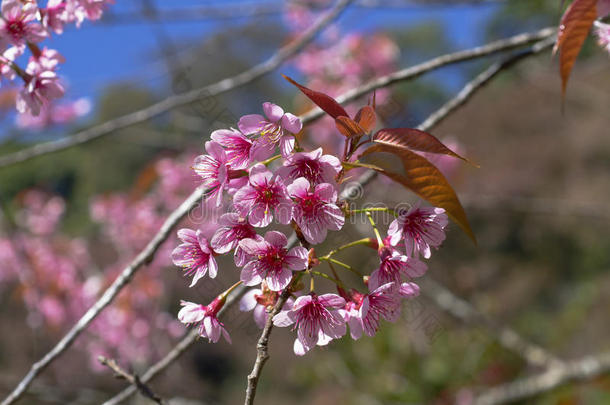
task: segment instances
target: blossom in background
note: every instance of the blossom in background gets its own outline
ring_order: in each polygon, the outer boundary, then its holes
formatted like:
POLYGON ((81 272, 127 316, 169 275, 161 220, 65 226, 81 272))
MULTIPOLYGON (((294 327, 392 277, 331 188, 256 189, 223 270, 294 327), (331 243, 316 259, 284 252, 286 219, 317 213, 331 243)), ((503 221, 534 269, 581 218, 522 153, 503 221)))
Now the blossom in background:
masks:
POLYGON ((300 177, 287 187, 289 195, 294 199, 295 207, 294 205, 293 217, 295 221, 299 226, 305 238, 309 243, 316 244, 321 243, 326 237, 328 229, 338 231, 343 227, 345 220, 344 215, 340 208, 336 205, 337 197, 337 191, 331 184, 327 183, 317 184, 311 192, 310 188, 310 183, 306 178, 300 177))
POLYGON ((411 298, 415 297, 419 295, 420 289, 418 285, 412 282, 405 282, 407 283, 402 283, 399 288, 398 293, 404 298, 411 298))
MULTIPOLYGON (((37 22, 37 15, 38 8, 36 2, 29 2, 23 3, 18 0, 2 0, 1 10, 2 12, 2 18, 0 18, 0 39, 16 46, 22 46, 29 42, 37 43, 49 36, 43 26, 37 22)), ((2 47, 6 46, 6 43, 1 43, 2 47)))
POLYGON ((603 48, 610 54, 610 24, 606 24, 599 21, 594 22, 595 29, 595 33, 597 37, 598 44, 603 48))
POLYGON ((387 283, 400 283, 403 277, 414 278, 422 276, 426 272, 427 268, 426 264, 414 257, 408 257, 390 245, 389 238, 385 238, 383 247, 379 249, 380 265, 376 270, 371 273, 368 283, 370 289, 375 289, 387 283))
POLYGON ((13 46, 8 48, 2 53, 2 57, 0 59, 0 73, 2 77, 12 81, 15 78, 16 74, 11 66, 11 62, 14 62, 17 58, 23 54, 25 47, 23 46, 13 46))
POLYGON ((286 157, 282 167, 278 168, 278 174, 288 182, 295 180, 300 177, 306 178, 310 183, 314 185, 322 183, 330 183, 334 185, 336 176, 338 175, 342 168, 340 160, 334 156, 330 155, 323 155, 322 148, 319 148, 310 152, 300 152, 292 154, 286 157))
POLYGON ((346 303, 345 299, 335 294, 330 294, 318 295, 311 293, 309 295, 298 297, 290 310, 283 310, 274 316, 273 320, 274 326, 285 327, 295 324, 294 328, 298 328, 297 333, 297 337, 293 348, 296 355, 303 355, 317 345, 326 345, 333 339, 341 338, 346 332, 346 324, 344 319, 338 311, 339 308, 343 308, 346 303))
POLYGON ((240 279, 248 286, 252 286, 260 284, 264 279, 266 283, 271 291, 279 291, 287 287, 292 277, 292 271, 306 270, 308 263, 308 253, 306 249, 300 246, 289 249, 286 248, 287 242, 286 236, 280 232, 274 231, 269 231, 265 234, 264 239, 254 239, 248 238, 240 241, 239 245, 252 259, 242 267, 240 279))
POLYGON ((206 238, 202 235, 201 231, 194 231, 190 229, 182 229, 178 231, 178 237, 183 243, 174 249, 171 255, 173 263, 177 266, 183 267, 187 276, 194 275, 190 287, 193 287, 197 281, 208 273, 210 278, 215 278, 218 270, 217 264, 214 258, 213 252, 206 238))
POLYGON ((221 145, 212 141, 205 142, 205 147, 207 154, 203 155, 197 156, 194 163, 193 168, 196 174, 200 176, 202 180, 202 186, 207 189, 207 198, 216 198, 216 206, 222 205, 223 189, 227 186, 228 178, 227 157, 225 152, 221 145))
POLYGON ((56 125, 60 125, 70 123, 87 114, 91 111, 91 103, 89 99, 85 98, 81 98, 74 101, 65 102, 57 104, 52 102, 48 106, 41 108, 39 115, 33 115, 27 112, 16 115, 15 120, 17 127, 25 129, 41 129, 56 125))
POLYGON ((48 0, 46 8, 41 8, 40 11, 42 18, 42 24, 47 30, 55 32, 57 34, 62 34, 64 25, 69 18, 66 9, 66 3, 62 0, 48 0))
POLYGON ((405 245, 407 256, 412 257, 417 257, 420 253, 426 258, 431 257, 431 247, 438 248, 445 239, 445 234, 444 229, 448 223, 448 219, 444 209, 435 207, 421 207, 415 205, 407 211, 400 212, 398 217, 389 225, 388 234, 390 238, 390 242, 394 247, 402 240, 405 245))
POLYGON ((290 113, 285 113, 282 108, 270 102, 263 103, 263 108, 266 118, 258 114, 247 115, 242 117, 239 121, 238 126, 241 132, 247 135, 257 134, 261 137, 256 141, 264 145, 274 145, 279 142, 280 150, 283 156, 288 156, 294 148, 295 140, 292 134, 296 134, 300 132, 302 128, 302 123, 298 117, 290 113))
POLYGON ((282 224, 288 224, 292 217, 292 206, 287 194, 283 181, 266 168, 264 164, 258 164, 250 169, 248 183, 236 192, 233 198, 234 205, 237 210, 242 216, 247 217, 250 224, 256 227, 264 227, 270 224, 275 213, 276 219, 282 224))
POLYGON ((183 323, 188 325, 193 324, 198 324, 198 332, 201 337, 205 337, 212 343, 216 343, 222 335, 227 342, 231 343, 231 339, 222 322, 218 321, 217 314, 224 304, 224 299, 217 298, 207 306, 182 300, 181 303, 182 308, 178 314, 178 319, 183 323))

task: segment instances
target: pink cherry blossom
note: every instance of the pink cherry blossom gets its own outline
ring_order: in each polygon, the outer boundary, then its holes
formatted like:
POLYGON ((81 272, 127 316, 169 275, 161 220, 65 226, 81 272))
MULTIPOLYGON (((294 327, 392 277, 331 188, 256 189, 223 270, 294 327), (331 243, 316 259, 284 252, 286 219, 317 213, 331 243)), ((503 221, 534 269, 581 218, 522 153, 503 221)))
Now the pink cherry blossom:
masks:
POLYGON ((311 152, 300 152, 287 156, 282 167, 278 169, 278 174, 283 177, 286 181, 295 180, 300 177, 304 177, 312 184, 328 183, 335 184, 335 179, 342 168, 340 160, 334 156, 330 155, 323 155, 322 148, 319 148, 311 152))
POLYGON ((610 54, 610 24, 606 24, 599 21, 594 21, 595 29, 595 33, 597 37, 598 44, 603 48, 610 54))
POLYGON ((247 221, 247 220, 236 213, 226 213, 221 216, 218 221, 220 226, 216 231, 211 240, 211 245, 216 252, 220 254, 226 253, 235 249, 234 257, 236 265, 242 266, 248 261, 249 255, 239 247, 239 243, 242 239, 251 238, 257 239, 258 236, 252 226, 247 221))
POLYGON ((337 191, 330 183, 324 183, 316 185, 313 191, 310 191, 310 183, 306 178, 302 177, 294 181, 288 188, 288 193, 294 200, 295 204, 293 212, 293 217, 295 221, 299 226, 305 238, 309 243, 316 244, 320 243, 325 240, 327 234, 327 230, 339 230, 343 227, 345 220, 343 213, 340 208, 336 205, 337 197, 337 191))
POLYGON ((292 271, 306 270, 308 263, 308 251, 303 247, 295 247, 288 250, 286 247, 287 243, 287 239, 285 235, 276 231, 270 231, 265 234, 264 239, 255 239, 247 238, 240 241, 239 245, 252 259, 242 268, 240 279, 248 286, 252 286, 260 284, 264 279, 271 291, 280 291, 289 285, 292 275, 292 271))
POLYGON ((404 298, 411 298, 415 297, 419 295, 420 289, 418 285, 412 282, 405 282, 407 283, 402 283, 399 288, 398 293, 404 298))
POLYGON ((413 257, 410 258, 400 252, 389 244, 389 238, 386 238, 384 246, 379 251, 380 261, 380 266, 370 275, 368 283, 370 289, 375 289, 387 283, 400 283, 403 276, 410 278, 414 278, 422 276, 427 270, 426 264, 413 257))
POLYGON ((242 133, 247 135, 256 134, 260 134, 259 142, 263 145, 273 145, 279 142, 280 146, 280 150, 283 156, 288 156, 294 148, 295 141, 293 136, 286 133, 296 134, 300 132, 302 128, 302 123, 298 117, 290 113, 285 113, 281 107, 269 102, 264 102, 263 108, 266 118, 258 114, 247 115, 240 118, 238 126, 242 133))
POLYGON ((181 301, 182 308, 178 314, 178 319, 183 323, 188 325, 193 324, 199 324, 198 332, 200 336, 206 338, 213 343, 217 343, 222 335, 227 342, 231 343, 231 339, 222 322, 218 321, 217 314, 224 304, 224 299, 217 298, 207 306, 186 301, 181 301))
POLYGON ((227 157, 225 152, 221 145, 212 141, 205 142, 206 155, 201 155, 196 157, 194 162, 193 169, 202 179, 202 186, 207 188, 207 198, 216 198, 216 207, 222 204, 223 191, 228 182, 228 178, 227 157))
POLYGON ((421 253, 426 259, 431 256, 431 247, 438 248, 445 239, 445 234, 444 229, 448 223, 448 219, 444 209, 432 207, 421 207, 415 205, 407 211, 401 212, 398 218, 391 223, 388 230, 388 234, 391 243, 394 247, 402 240, 404 240, 407 256, 412 257, 417 257, 421 253))
POLYGON ((32 56, 29 61, 28 68, 28 73, 42 72, 47 71, 54 71, 59 63, 65 63, 65 58, 57 50, 44 47, 37 56, 32 56))
POLYGON ((64 88, 60 83, 56 73, 52 71, 42 71, 30 72, 28 68, 27 72, 30 76, 23 89, 18 93, 16 101, 16 108, 21 113, 27 112, 33 115, 38 115, 43 107, 48 105, 49 101, 53 99, 62 97, 64 93, 64 88))
POLYGON ((305 354, 316 345, 326 345, 333 339, 341 338, 346 332, 346 327, 345 320, 337 310, 344 307, 346 303, 345 299, 335 294, 326 294, 318 296, 313 292, 309 295, 298 297, 290 310, 284 310, 278 313, 273 319, 274 325, 280 327, 286 327, 294 324, 294 328, 298 328, 297 335, 294 345, 294 350, 295 354, 300 356, 305 354))
MULTIPOLYGON (((239 309, 244 312, 254 311, 253 312, 254 321, 259 328, 264 328, 268 318, 267 308, 273 307, 276 303, 279 296, 278 292, 275 292, 268 289, 264 280, 262 284, 262 289, 252 289, 245 293, 239 304, 239 309)), ((290 310, 294 302, 293 298, 290 296, 282 308, 282 310, 290 310)))
MULTIPOLYGON (((224 147, 226 152, 227 159, 227 163, 231 169, 236 170, 246 169, 251 164, 254 159, 255 152, 260 148, 253 147, 253 141, 237 130, 233 129, 222 129, 214 131, 211 135, 211 139, 224 147)), ((261 159, 267 158, 274 152, 271 150, 264 158, 257 154, 256 158, 261 159)))
POLYGON ((35 116, 28 113, 18 114, 15 119, 16 124, 19 128, 36 129, 41 129, 50 127, 56 125, 60 125, 69 123, 90 112, 91 108, 91 102, 85 98, 81 98, 77 100, 58 103, 51 103, 47 106, 42 108, 38 116, 35 116))
POLYGON ((36 22, 38 8, 36 2, 22 2, 18 0, 2 0, 1 10, 2 12, 2 18, 0 18, 0 38, 7 40, 12 44, 18 46, 24 45, 27 41, 36 43, 42 41, 48 34, 42 25, 36 22))
POLYGON ((46 8, 41 8, 40 11, 42 18, 42 23, 44 27, 48 30, 52 30, 57 34, 62 34, 64 24, 69 18, 66 11, 66 5, 63 0, 49 0, 46 8))
POLYGON ((362 323, 362 327, 365 334, 371 337, 375 335, 379 327, 379 323, 382 318, 391 322, 395 322, 400 313, 400 300, 395 287, 394 283, 387 283, 375 289, 364 296, 359 311, 359 317, 362 323))
POLYGON ((0 73, 5 79, 12 80, 17 76, 11 65, 11 62, 13 62, 20 56, 24 53, 25 46, 12 46, 5 50, 0 58, 0 73))
POLYGON ((237 210, 242 216, 247 217, 250 224, 256 227, 264 227, 270 224, 273 218, 272 211, 275 215, 275 218, 282 224, 288 224, 292 217, 292 207, 291 202, 287 195, 283 181, 266 168, 264 164, 258 164, 250 169, 248 183, 236 192, 233 199, 234 205, 237 210))
POLYGON ((194 275, 190 287, 193 287, 197 282, 201 278, 209 272, 209 278, 215 278, 218 270, 217 264, 214 258, 212 250, 207 241, 203 236, 200 230, 194 231, 190 229, 182 229, 178 231, 178 237, 183 243, 174 249, 171 255, 173 263, 177 266, 183 267, 185 271, 185 275, 194 275))

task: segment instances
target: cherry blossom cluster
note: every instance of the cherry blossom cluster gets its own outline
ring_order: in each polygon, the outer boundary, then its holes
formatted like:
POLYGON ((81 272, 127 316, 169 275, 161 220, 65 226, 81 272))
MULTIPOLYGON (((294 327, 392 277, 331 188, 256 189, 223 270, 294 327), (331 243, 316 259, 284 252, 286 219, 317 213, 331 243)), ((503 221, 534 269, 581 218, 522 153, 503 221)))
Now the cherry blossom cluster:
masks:
MULTIPOLYGON (((75 24, 79 27, 85 19, 96 20, 101 18, 104 8, 114 0, 48 0, 46 7, 40 7, 36 0, 2 0, 0 23, 0 77, 12 82, 18 77, 24 84, 16 96, 16 108, 19 113, 33 116, 37 116, 46 109, 50 109, 52 101, 63 96, 65 91, 57 73, 58 65, 66 61, 57 50, 39 45, 45 40, 56 34, 62 34, 65 24, 75 24), (18 65, 18 59, 25 54, 28 49, 29 55, 25 67, 18 65)), ((72 112, 82 114, 82 109, 75 108, 72 112)), ((28 124, 27 118, 24 122, 28 124)))
POLYGON ((191 277, 190 287, 194 286, 206 276, 213 279, 222 271, 217 261, 218 256, 232 254, 235 265, 240 269, 240 280, 207 305, 184 301, 177 317, 184 323, 197 325, 199 335, 217 343, 221 336, 230 342, 229 334, 218 316, 230 292, 240 283, 253 288, 241 299, 240 308, 245 311, 253 311, 256 324, 261 327, 267 322, 268 312, 277 302, 282 293, 289 297, 282 309, 272 320, 274 325, 282 327, 292 326, 298 331, 293 350, 298 355, 303 355, 317 345, 322 345, 346 335, 348 325, 352 339, 358 339, 364 334, 374 336, 382 320, 395 321, 400 313, 402 299, 418 296, 419 288, 412 280, 425 274, 427 267, 421 259, 430 258, 433 248, 438 248, 445 238, 444 230, 448 221, 444 209, 415 206, 408 210, 386 210, 396 216, 387 231, 387 236, 382 238, 369 210, 351 210, 348 204, 339 200, 341 183, 345 173, 342 163, 337 157, 323 153, 322 148, 305 152, 295 139, 302 129, 301 120, 274 104, 268 102, 263 104, 264 115, 244 115, 235 128, 214 131, 205 145, 206 153, 194 159, 193 169, 205 190, 206 200, 226 211, 218 220, 218 228, 209 239, 198 229, 182 229, 177 233, 181 243, 172 252, 173 263, 183 269, 185 275, 191 277), (326 241, 329 231, 342 231, 347 216, 365 213, 369 218, 376 237, 359 240, 340 247, 323 256, 317 254, 318 245, 326 241), (364 244, 378 251, 379 266, 366 275, 334 259, 332 255, 340 250, 364 244), (334 267, 337 263, 344 268, 360 274, 363 283, 355 288, 347 287, 334 267), (317 278, 332 280, 336 286, 336 292, 319 294, 313 281, 317 278), (291 246, 285 231, 289 223, 295 231, 300 245, 291 246), (304 291, 302 279, 308 276, 311 282, 309 292, 304 291), (318 270, 323 262, 329 263, 330 274, 318 270))

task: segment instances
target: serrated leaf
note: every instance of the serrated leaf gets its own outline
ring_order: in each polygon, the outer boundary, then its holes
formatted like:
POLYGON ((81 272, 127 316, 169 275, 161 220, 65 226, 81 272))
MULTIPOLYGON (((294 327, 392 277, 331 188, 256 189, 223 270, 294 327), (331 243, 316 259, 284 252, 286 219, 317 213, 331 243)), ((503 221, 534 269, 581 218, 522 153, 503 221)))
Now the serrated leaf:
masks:
POLYGON ((376 116, 374 108, 368 105, 361 108, 357 113, 354 119, 366 132, 370 132, 374 129, 376 122, 376 116))
POLYGON ((400 158, 404 168, 405 174, 394 173, 377 167, 373 169, 406 187, 434 206, 445 209, 450 218, 459 225, 462 229, 473 241, 476 245, 476 238, 470 226, 465 212, 455 192, 449 183, 440 171, 431 163, 425 158, 405 148, 382 144, 375 144, 364 152, 362 156, 378 152, 382 152, 394 154, 400 158))
POLYGON ((556 42, 554 48, 554 52, 560 51, 560 74, 562 81, 562 98, 565 94, 568 80, 575 61, 592 26, 597 16, 596 4, 598 0, 574 0, 563 15, 560 24, 556 42))
POLYGON ((299 88, 300 91, 304 94, 319 107, 328 114, 335 119, 341 116, 349 117, 348 113, 344 109, 338 102, 331 97, 324 93, 313 90, 301 85, 289 77, 284 75, 283 77, 292 84, 299 88))
POLYGON ((423 152, 448 155, 462 160, 476 167, 480 167, 478 165, 456 153, 447 147, 439 140, 429 133, 413 128, 384 128, 375 133, 372 139, 377 144, 383 144, 423 152))
POLYGON ((336 128, 337 128, 341 134, 348 138, 355 136, 363 136, 366 132, 359 124, 348 117, 344 116, 341 116, 335 119, 336 128))

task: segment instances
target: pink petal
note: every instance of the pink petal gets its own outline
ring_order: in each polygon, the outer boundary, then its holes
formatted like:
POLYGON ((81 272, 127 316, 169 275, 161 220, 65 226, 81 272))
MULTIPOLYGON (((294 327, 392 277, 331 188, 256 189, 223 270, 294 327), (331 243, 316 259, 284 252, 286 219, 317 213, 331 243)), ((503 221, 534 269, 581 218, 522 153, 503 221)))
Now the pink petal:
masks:
POLYGON ((281 119, 281 123, 282 127, 286 129, 290 132, 294 134, 299 133, 302 129, 303 125, 300 118, 290 113, 286 113, 281 119))
POLYGON ((239 130, 244 134, 248 135, 258 133, 262 130, 266 122, 265 118, 263 116, 256 114, 251 115, 247 115, 240 118, 238 125, 239 130))
POLYGON ((282 117, 284 113, 283 109, 277 105, 269 102, 265 102, 264 104, 263 102, 263 110, 266 116, 269 120, 270 121, 274 123, 279 121, 282 117))

